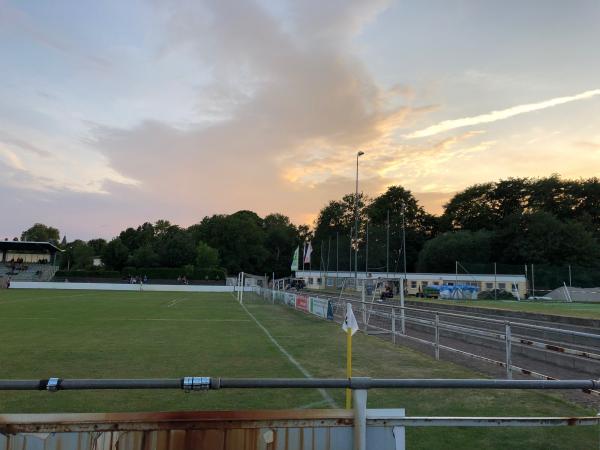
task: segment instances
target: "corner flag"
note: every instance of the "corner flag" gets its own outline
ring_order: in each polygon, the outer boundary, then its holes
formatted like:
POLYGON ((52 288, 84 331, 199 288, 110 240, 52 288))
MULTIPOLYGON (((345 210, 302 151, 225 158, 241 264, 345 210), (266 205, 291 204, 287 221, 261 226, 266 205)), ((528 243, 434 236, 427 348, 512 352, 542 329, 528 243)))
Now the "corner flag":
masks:
POLYGON ((350 303, 347 303, 347 309, 345 319, 342 327, 345 332, 351 329, 351 335, 355 334, 359 329, 357 321, 353 313, 352 306, 350 303))

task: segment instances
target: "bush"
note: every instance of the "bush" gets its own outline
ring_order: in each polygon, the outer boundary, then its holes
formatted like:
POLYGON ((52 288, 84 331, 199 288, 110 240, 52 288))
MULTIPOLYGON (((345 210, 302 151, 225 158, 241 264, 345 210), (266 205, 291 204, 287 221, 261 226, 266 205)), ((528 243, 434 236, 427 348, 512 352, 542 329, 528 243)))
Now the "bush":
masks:
POLYGON ((509 292, 505 290, 501 289, 496 289, 496 295, 494 295, 494 290, 487 291, 483 291, 479 292, 477 298, 480 300, 494 300, 495 298, 498 300, 515 300, 515 297, 509 292))
POLYGON ((185 266, 182 268, 143 268, 125 267, 121 273, 124 276, 138 276, 143 277, 145 274, 150 280, 155 279, 176 279, 181 276, 185 276, 190 280, 224 280, 226 277, 226 273, 224 269, 220 268, 198 269, 194 270, 192 266, 185 266))
POLYGON ((119 271, 105 270, 73 270, 69 271, 65 270, 58 270, 55 275, 56 277, 73 278, 111 278, 120 279, 121 275, 119 271))

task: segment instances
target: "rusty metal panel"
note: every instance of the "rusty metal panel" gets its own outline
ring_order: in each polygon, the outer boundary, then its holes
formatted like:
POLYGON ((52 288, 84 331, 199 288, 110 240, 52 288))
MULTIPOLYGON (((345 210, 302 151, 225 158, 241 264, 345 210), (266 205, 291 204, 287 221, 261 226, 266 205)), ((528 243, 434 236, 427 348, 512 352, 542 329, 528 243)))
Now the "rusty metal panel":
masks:
POLYGON ((276 410, 272 411, 235 411, 213 412, 78 414, 0 415, 0 449, 7 450, 231 450, 352 450, 352 412, 344 410, 276 410))

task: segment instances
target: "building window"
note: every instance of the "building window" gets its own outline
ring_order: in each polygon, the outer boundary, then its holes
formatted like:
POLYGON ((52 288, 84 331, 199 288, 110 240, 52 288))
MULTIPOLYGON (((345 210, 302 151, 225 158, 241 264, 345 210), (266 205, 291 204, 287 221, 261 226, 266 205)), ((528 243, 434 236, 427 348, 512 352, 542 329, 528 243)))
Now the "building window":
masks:
POLYGON ((499 283, 498 285, 499 289, 504 289, 506 288, 506 284, 504 283, 499 283))
POLYGON ((334 285, 334 279, 332 278, 327 278, 327 286, 329 287, 333 287, 334 285))
POLYGON ((486 289, 493 289, 493 283, 486 283, 486 289))
POLYGON ((411 288, 415 289, 416 287, 417 289, 417 281, 413 281, 415 280, 411 281, 411 288))
POLYGON ((421 285, 423 288, 428 286, 428 282, 427 281, 423 281, 422 280, 421 285))
POLYGON ((313 284, 313 278, 309 278, 308 280, 308 284, 313 284))
POLYGON ((438 284, 439 286, 439 282, 433 282, 433 285, 437 286, 438 284))
POLYGON ((322 283, 322 279, 320 278, 317 279, 317 284, 321 285, 320 284, 322 283))

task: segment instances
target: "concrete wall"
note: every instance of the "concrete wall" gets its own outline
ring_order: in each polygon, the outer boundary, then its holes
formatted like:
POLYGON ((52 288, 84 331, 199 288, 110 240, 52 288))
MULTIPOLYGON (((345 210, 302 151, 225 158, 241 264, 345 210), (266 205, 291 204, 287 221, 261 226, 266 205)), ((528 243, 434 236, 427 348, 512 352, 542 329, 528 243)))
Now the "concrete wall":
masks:
MULTIPOLYGON (((64 282, 25 282, 13 281, 11 284, 11 289, 50 289, 73 290, 97 290, 120 291, 157 291, 190 292, 234 292, 234 286, 212 285, 159 285, 149 284, 141 285, 137 284, 101 283, 86 283, 64 282)), ((245 287, 243 291, 248 292, 254 291, 253 287, 245 287)))

